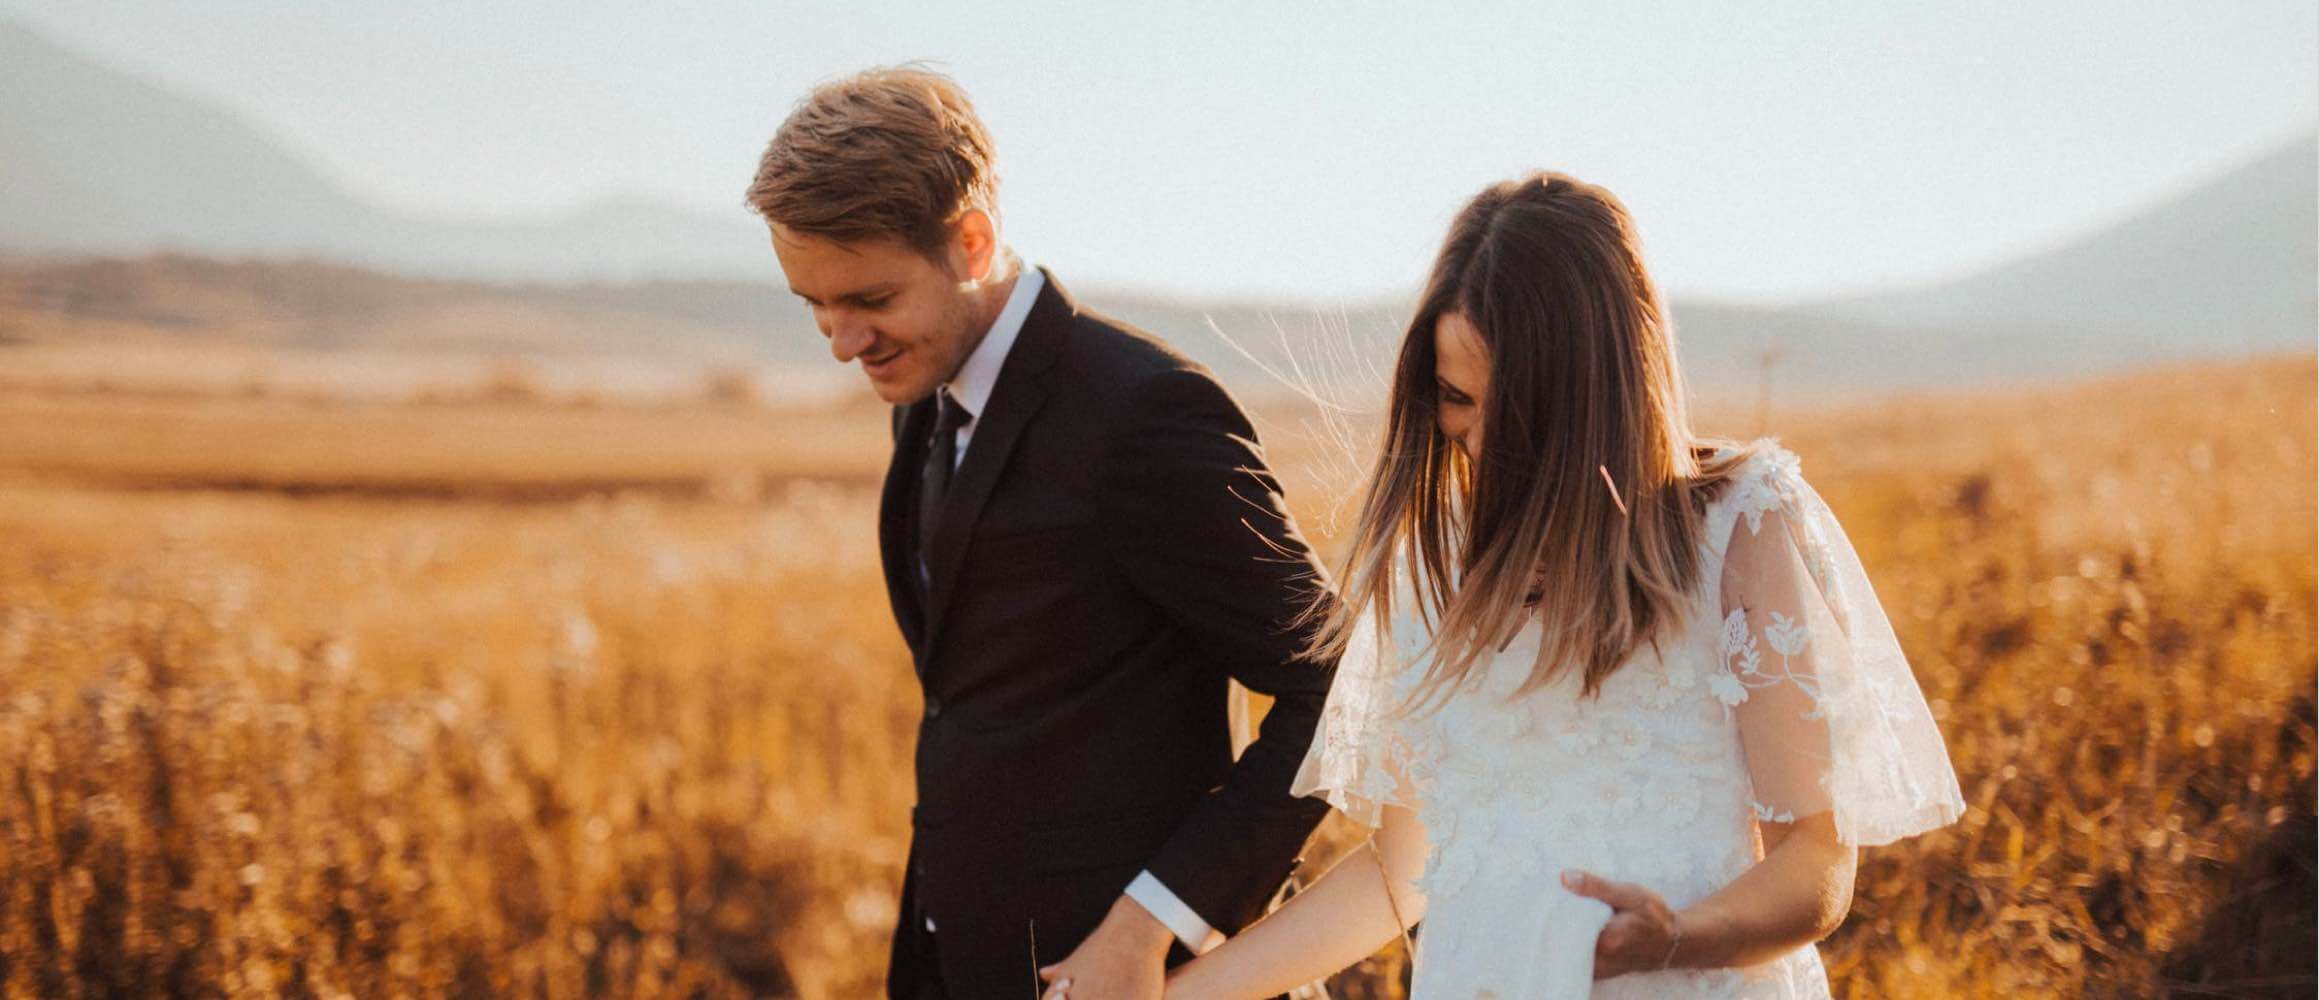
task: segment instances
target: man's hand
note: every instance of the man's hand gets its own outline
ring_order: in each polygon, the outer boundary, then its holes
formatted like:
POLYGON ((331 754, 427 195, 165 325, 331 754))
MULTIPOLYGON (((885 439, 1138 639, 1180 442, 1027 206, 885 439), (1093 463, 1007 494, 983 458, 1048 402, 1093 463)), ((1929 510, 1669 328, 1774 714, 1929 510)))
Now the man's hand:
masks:
POLYGON ((1045 997, 1075 1000, 1158 1000, 1162 995, 1165 976, 1165 957, 1174 935, 1158 919, 1125 894, 1117 899, 1100 925, 1063 961, 1039 970, 1040 977, 1050 985, 1045 997))

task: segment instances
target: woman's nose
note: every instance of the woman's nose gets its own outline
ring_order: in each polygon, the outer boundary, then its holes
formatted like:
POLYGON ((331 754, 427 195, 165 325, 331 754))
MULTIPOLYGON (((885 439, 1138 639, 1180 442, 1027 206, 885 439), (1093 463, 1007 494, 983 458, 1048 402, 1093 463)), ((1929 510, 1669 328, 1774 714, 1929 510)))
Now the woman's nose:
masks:
POLYGON ((1479 451, 1480 437, 1472 421, 1461 422, 1445 419, 1438 422, 1438 430, 1449 443, 1466 455, 1469 460, 1478 459, 1479 451))

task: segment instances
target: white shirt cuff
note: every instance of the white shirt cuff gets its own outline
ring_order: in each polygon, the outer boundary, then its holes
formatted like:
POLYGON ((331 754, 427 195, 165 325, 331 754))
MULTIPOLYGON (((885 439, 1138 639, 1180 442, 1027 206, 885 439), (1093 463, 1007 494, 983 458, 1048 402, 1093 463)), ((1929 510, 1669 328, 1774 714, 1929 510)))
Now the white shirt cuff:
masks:
POLYGON ((1195 955, 1202 954, 1222 943, 1225 938, 1147 870, 1139 873, 1125 889, 1125 894, 1161 922, 1195 955))

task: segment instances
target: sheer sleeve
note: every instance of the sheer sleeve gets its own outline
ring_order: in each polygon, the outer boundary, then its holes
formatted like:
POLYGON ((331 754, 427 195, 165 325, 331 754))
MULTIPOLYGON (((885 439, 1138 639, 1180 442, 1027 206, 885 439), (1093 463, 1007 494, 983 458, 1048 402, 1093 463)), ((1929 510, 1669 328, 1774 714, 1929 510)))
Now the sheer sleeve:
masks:
POLYGON ((1320 797, 1350 818, 1374 829, 1382 823, 1383 807, 1390 805, 1417 810, 1420 796, 1411 765, 1414 759, 1412 721, 1395 711, 1407 691, 1405 669, 1423 649, 1426 639, 1414 610, 1415 595, 1403 574, 1394 620, 1381 630, 1373 613, 1360 616, 1339 664, 1318 726, 1290 790, 1293 795, 1320 797))
POLYGON ((1887 843, 1951 823, 1964 812, 1962 796, 1942 739, 1898 642, 1855 553, 1825 503, 1798 475, 1794 456, 1775 447, 1750 462, 1728 500, 1729 533, 1721 577, 1723 624, 1719 645, 1726 671, 1715 679, 1717 694, 1735 714, 1751 786, 1752 807, 1761 821, 1786 822, 1830 811, 1842 842, 1869 845, 1887 843))

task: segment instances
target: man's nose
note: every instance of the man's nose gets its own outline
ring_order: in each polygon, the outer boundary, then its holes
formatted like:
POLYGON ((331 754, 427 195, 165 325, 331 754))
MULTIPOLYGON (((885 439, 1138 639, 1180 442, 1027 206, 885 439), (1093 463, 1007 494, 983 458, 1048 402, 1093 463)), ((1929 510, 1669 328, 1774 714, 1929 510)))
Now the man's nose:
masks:
POLYGON ((828 330, 831 352, 834 359, 841 363, 850 363, 857 357, 870 349, 876 338, 869 325, 859 321, 841 318, 833 321, 828 330))

